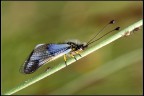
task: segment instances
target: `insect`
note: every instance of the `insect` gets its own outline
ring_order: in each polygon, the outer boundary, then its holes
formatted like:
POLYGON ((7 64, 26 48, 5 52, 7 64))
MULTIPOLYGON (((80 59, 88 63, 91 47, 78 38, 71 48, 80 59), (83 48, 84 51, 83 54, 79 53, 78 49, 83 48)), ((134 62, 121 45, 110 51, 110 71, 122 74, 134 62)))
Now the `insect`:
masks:
POLYGON ((63 43, 59 43, 55 44, 54 43, 46 44, 38 44, 33 50, 27 59, 24 63, 22 67, 20 68, 20 72, 27 74, 30 74, 34 72, 40 67, 45 64, 53 60, 62 56, 64 56, 64 59, 66 65, 66 59, 67 61, 66 55, 70 55, 72 57, 76 60, 75 55, 77 55, 82 56, 78 53, 81 51, 85 49, 91 44, 108 34, 115 30, 119 30, 120 27, 118 27, 114 29, 113 30, 108 32, 102 36, 96 39, 95 38, 110 24, 112 24, 116 22, 113 20, 108 23, 108 24, 104 26, 102 30, 101 30, 92 38, 86 43, 81 43, 77 40, 73 41, 67 41, 63 43))

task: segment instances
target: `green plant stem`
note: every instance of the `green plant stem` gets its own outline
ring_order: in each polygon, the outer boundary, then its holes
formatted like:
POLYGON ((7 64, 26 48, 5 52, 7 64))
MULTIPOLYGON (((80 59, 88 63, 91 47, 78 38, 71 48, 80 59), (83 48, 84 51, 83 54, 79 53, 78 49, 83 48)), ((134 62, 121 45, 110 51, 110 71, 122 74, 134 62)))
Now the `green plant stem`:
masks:
POLYGON ((104 64, 93 70, 73 80, 64 85, 56 90, 55 90, 48 95, 71 95, 77 92, 87 86, 94 83, 95 82, 99 80, 103 79, 108 76, 114 73, 115 73, 120 70, 142 60, 142 48, 138 49, 137 49, 133 51, 129 52, 110 61, 105 64, 104 64), (65 90, 69 90, 70 91, 65 91, 65 90), (79 84, 78 86, 76 85, 79 84))
MULTIPOLYGON (((77 56, 76 55, 77 60, 78 60, 85 56, 86 56, 91 53, 110 43, 122 37, 126 34, 128 33, 126 32, 131 32, 136 28, 142 26, 142 20, 141 20, 137 22, 121 31, 112 36, 100 43, 95 46, 94 46, 90 48, 89 48, 82 53, 81 52, 82 57, 77 56)), ((51 69, 37 76, 27 80, 23 82, 19 85, 18 85, 10 90, 2 94, 5 95, 10 95, 19 91, 22 90, 22 89, 27 87, 32 84, 37 82, 38 81, 39 81, 44 78, 60 70, 61 70, 61 69, 66 67, 64 62, 59 64, 58 65, 51 69)), ((73 63, 74 62, 76 61, 72 58, 73 59, 71 59, 67 61, 67 65, 69 65, 73 63)))

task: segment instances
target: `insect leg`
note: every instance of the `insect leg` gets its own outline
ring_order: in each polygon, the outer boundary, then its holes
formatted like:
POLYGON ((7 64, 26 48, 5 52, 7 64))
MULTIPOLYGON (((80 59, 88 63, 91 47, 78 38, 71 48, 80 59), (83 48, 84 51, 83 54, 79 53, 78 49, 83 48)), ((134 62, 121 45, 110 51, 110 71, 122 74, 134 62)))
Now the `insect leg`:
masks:
POLYGON ((82 57, 80 53, 77 51, 73 51, 80 56, 81 57, 82 57))
POLYGON ((66 59, 66 55, 64 55, 65 66, 66 65, 67 67, 66 59))
POLYGON ((47 71, 53 68, 50 67, 46 67, 48 68, 44 71, 47 71))
POLYGON ((71 58, 72 57, 77 61, 76 57, 74 55, 70 54, 71 58))

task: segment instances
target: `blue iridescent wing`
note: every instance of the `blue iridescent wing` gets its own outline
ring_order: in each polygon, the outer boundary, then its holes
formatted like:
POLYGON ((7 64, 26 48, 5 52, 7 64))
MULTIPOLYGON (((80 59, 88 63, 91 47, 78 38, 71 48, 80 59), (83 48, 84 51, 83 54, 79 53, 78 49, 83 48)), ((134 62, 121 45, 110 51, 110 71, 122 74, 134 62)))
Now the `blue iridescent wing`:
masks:
POLYGON ((35 48, 31 53, 28 58, 25 62, 21 69, 19 70, 22 72, 28 74, 32 73, 37 70, 40 66, 46 64, 46 63, 51 61, 61 56, 70 52, 71 50, 70 45, 66 44, 40 44, 35 47, 35 48))

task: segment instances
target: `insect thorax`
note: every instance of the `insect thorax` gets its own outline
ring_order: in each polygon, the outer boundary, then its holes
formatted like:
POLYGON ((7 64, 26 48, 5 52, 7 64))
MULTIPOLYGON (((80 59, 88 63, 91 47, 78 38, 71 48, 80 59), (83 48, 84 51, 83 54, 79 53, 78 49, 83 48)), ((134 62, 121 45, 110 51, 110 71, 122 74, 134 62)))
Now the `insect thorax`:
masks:
POLYGON ((67 42, 66 43, 70 45, 72 50, 75 51, 81 51, 85 49, 87 47, 89 47, 85 44, 87 43, 77 43, 69 41, 67 42))

